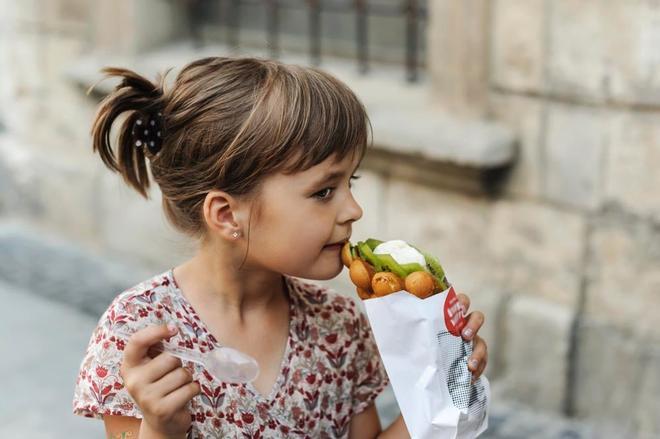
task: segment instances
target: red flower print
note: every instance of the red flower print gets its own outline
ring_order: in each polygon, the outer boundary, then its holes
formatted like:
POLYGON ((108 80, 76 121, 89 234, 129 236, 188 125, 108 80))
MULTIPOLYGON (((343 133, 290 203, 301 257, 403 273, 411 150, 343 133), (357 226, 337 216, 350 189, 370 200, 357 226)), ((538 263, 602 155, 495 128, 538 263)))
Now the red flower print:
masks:
POLYGON ((332 344, 336 342, 338 337, 337 334, 333 333, 326 336, 325 339, 327 343, 332 344))
POLYGON ((103 349, 108 349, 108 348, 110 344, 110 342, 106 340, 107 341, 104 341, 102 345, 103 349))
POLYGON ((107 375, 107 369, 101 366, 98 366, 96 369, 96 373, 98 377, 103 378, 107 375))
POLYGON ((243 413, 241 417, 241 418, 245 423, 250 424, 254 421, 254 416, 250 413, 243 413))
POLYGON ((196 421, 202 423, 205 421, 205 414, 203 413, 197 413, 196 416, 196 421))
POLYGON ((123 340, 119 340, 116 342, 116 346, 118 350, 123 351, 125 347, 125 342, 123 340))
POLYGON ((314 374, 309 374, 306 378, 306 380, 310 385, 315 383, 316 379, 316 375, 314 374))
POLYGON ((122 384, 119 382, 115 382, 113 386, 114 386, 115 390, 120 390, 122 388, 122 384))
POLYGON ((347 335, 352 337, 354 333, 355 326, 353 322, 347 322, 345 325, 345 331, 347 335))
POLYGON ((265 404, 260 404, 257 406, 257 410, 259 414, 259 416, 263 419, 267 419, 268 417, 268 406, 265 404))

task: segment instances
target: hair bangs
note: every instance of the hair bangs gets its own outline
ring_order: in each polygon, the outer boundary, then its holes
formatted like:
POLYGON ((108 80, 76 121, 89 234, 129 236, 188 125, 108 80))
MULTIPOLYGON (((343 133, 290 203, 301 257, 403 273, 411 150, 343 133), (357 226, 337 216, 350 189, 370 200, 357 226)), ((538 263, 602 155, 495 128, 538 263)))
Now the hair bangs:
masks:
POLYGON ((332 76, 322 71, 307 67, 303 69, 296 66, 291 66, 290 71, 282 75, 280 93, 286 93, 285 99, 276 99, 282 106, 279 112, 281 116, 277 123, 283 128, 277 130, 281 136, 278 140, 281 147, 280 161, 288 164, 282 167, 281 172, 288 174, 305 171, 333 156, 340 162, 349 154, 358 154, 361 162, 368 146, 371 125, 366 110, 355 94, 344 84, 332 76))

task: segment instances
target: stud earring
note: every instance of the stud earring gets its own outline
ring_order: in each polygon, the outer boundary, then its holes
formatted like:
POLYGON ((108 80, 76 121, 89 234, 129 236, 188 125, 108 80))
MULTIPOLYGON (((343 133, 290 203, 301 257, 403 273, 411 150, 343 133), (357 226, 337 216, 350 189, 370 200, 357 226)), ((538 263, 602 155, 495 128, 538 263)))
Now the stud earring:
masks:
POLYGON ((235 238, 236 238, 240 235, 239 232, 235 232, 231 235, 235 238))

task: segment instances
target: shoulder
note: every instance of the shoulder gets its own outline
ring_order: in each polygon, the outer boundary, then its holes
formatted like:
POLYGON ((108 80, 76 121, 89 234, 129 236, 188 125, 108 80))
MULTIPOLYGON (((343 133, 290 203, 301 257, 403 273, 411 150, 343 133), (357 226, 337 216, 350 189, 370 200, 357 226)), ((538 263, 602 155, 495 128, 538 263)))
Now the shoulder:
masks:
POLYGON ((167 272, 157 274, 130 287, 119 293, 112 301, 99 320, 97 329, 106 329, 108 333, 127 325, 127 329, 134 326, 142 326, 147 322, 160 323, 169 315, 173 313, 174 309, 172 291, 170 287, 171 280, 167 272))
POLYGON ((141 418, 142 413, 124 387, 119 371, 128 334, 152 322, 158 322, 167 312, 172 294, 168 292, 169 278, 165 272, 154 276, 128 288, 117 295, 101 316, 91 336, 76 379, 73 404, 73 413, 87 417, 101 418, 106 415, 117 415, 141 418))

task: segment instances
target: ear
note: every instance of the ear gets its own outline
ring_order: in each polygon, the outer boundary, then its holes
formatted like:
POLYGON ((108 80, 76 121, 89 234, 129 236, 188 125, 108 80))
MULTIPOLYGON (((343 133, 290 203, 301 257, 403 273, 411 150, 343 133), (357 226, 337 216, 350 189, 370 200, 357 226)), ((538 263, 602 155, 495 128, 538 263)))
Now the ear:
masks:
POLYGON ((211 234, 221 237, 230 241, 237 241, 237 238, 232 235, 236 232, 240 233, 239 238, 244 235, 245 231, 243 226, 244 222, 242 220, 243 216, 242 207, 237 198, 233 197, 225 192, 218 190, 212 190, 206 195, 203 206, 203 213, 207 228, 211 234))

